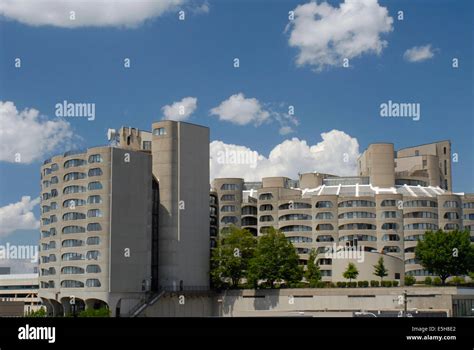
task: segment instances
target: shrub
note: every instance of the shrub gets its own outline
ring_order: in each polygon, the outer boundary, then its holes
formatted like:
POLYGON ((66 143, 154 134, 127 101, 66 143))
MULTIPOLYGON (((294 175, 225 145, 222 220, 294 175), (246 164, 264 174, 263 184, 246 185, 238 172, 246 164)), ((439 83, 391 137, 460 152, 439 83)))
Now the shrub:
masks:
POLYGON ((364 288, 369 286, 369 282, 367 281, 358 281, 358 287, 362 287, 364 288))
POLYGON ((103 307, 99 309, 95 309, 89 308, 80 312, 79 315, 79 317, 110 317, 110 310, 107 308, 103 307))
POLYGON ((428 277, 425 278, 424 283, 426 285, 431 285, 432 283, 432 278, 428 276, 428 277))
POLYGON ((453 277, 449 283, 451 285, 457 286, 461 285, 465 283, 465 279, 464 278, 459 276, 454 276, 456 277, 453 277))
POLYGON ((398 280, 394 280, 393 282, 392 280, 392 285, 393 287, 397 287, 399 285, 399 281, 398 280))
POLYGON ((392 281, 382 281, 382 287, 391 287, 392 285, 392 281))
POLYGON ((340 288, 345 288, 347 284, 347 282, 340 281, 336 283, 337 287, 340 288))
POLYGON ((379 281, 375 280, 371 280, 370 282, 370 286, 373 287, 379 287, 379 281))
POLYGON ((348 282, 347 285, 348 287, 353 288, 357 287, 357 282, 353 281, 354 282, 348 282))
POLYGON ((323 288, 327 287, 328 284, 322 281, 318 281, 316 284, 316 288, 323 288))
POLYGON ((415 284, 416 282, 416 278, 414 276, 408 275, 406 276, 405 277, 405 285, 407 286, 411 286, 415 284))
POLYGON ((336 284, 332 282, 331 282, 326 286, 329 288, 335 288, 336 286, 336 284))
POLYGON ((35 311, 31 311, 25 315, 27 316, 25 317, 45 317, 47 316, 46 311, 47 310, 43 307, 41 307, 41 308, 35 311))
POLYGON ((440 286, 442 283, 442 281, 440 277, 435 277, 433 280, 433 285, 438 286, 440 286))

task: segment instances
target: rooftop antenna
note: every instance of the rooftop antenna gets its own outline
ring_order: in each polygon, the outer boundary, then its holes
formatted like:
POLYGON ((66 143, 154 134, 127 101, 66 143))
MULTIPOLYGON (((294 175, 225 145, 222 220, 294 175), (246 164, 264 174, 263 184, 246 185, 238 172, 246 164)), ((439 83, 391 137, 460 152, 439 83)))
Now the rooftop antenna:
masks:
POLYGON ((111 129, 109 128, 107 132, 107 137, 110 146, 117 146, 119 143, 118 137, 117 133, 115 129, 111 129))

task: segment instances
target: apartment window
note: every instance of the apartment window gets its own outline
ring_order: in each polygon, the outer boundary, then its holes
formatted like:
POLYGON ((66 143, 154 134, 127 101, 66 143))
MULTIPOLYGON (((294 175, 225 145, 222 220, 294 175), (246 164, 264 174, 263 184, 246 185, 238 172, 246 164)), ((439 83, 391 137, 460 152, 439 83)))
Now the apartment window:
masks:
POLYGON ((92 250, 87 252, 86 255, 87 260, 98 260, 100 256, 100 252, 96 250, 92 250))
POLYGON ((93 195, 88 197, 87 202, 89 204, 98 204, 102 203, 102 200, 100 195, 93 195))
POLYGON ((62 256, 62 261, 68 261, 83 260, 84 258, 82 254, 74 252, 70 252, 68 253, 64 253, 62 256))
POLYGON ((253 226, 257 225, 257 218, 253 217, 244 217, 242 220, 242 226, 253 226))
POLYGON ((72 172, 64 175, 64 180, 65 182, 74 180, 78 180, 86 178, 86 174, 81 172, 72 172))
POLYGON ((444 181, 444 187, 447 191, 448 189, 448 181, 446 178, 444 181))
POLYGON ((444 215, 444 219, 454 220, 458 220, 459 218, 459 214, 456 212, 446 212, 444 215))
POLYGON ((61 287, 64 288, 82 288, 84 287, 84 283, 79 281, 73 280, 63 280, 61 283, 61 287))
POLYGON ((81 166, 86 164, 86 161, 82 159, 70 159, 64 163, 64 168, 76 167, 81 166))
POLYGON ((59 170, 59 168, 58 164, 54 163, 51 165, 51 171, 53 172, 59 170))
POLYGON ((87 240, 87 245, 99 245, 100 243, 100 238, 98 236, 94 236, 92 237, 88 237, 87 240))
POLYGON ((318 242, 333 242, 334 240, 333 236, 329 235, 319 235, 316 240, 318 242))
POLYGON ((396 204, 396 200, 383 200, 381 204, 381 206, 396 206, 397 202, 396 204))
POLYGON ((151 141, 143 141, 143 149, 146 150, 151 150, 151 145, 152 145, 151 141))
POLYGON ((100 154, 93 154, 95 155, 90 155, 88 161, 90 163, 99 163, 103 162, 103 160, 100 154))
POLYGON ((86 201, 82 199, 68 199, 70 200, 65 200, 63 203, 63 207, 66 208, 74 209, 77 206, 82 206, 86 205, 86 201))
POLYGON ((75 220, 79 220, 87 218, 86 217, 86 215, 82 213, 75 212, 71 212, 63 215, 62 220, 63 218, 63 221, 75 220))
POLYGON ((363 223, 348 223, 350 224, 341 225, 339 226, 339 230, 375 230, 376 228, 376 226, 371 224, 363 223))
POLYGON ((300 236, 296 236, 292 237, 287 237, 287 240, 292 243, 310 243, 312 242, 312 238, 300 236))
POLYGON ((50 183, 51 184, 57 184, 58 182, 58 178, 57 176, 53 176, 52 178, 51 176, 50 183))
POLYGON ((301 209, 309 209, 311 208, 311 204, 298 202, 292 202, 294 203, 289 203, 281 204, 279 207, 280 210, 284 210, 301 209))
POLYGON ((101 271, 100 266, 98 265, 88 265, 86 268, 86 272, 89 273, 100 273, 101 271))
POLYGON ((438 229, 438 225, 430 223, 412 223, 414 224, 410 224, 404 225, 404 230, 436 230, 438 229))
POLYGON ((221 197, 221 201, 234 201, 236 200, 235 195, 231 194, 226 194, 221 197))
POLYGON ((447 153, 447 148, 445 147, 443 147, 443 152, 445 156, 447 153))
POLYGON ((162 128, 157 128, 153 129, 153 135, 160 136, 166 135, 167 133, 165 128, 161 127, 162 128))
POLYGON ((235 191, 239 189, 238 185, 236 184, 224 184, 221 186, 221 190, 227 190, 225 191, 230 190, 235 191))
POLYGON ((93 168, 88 171, 88 176, 90 177, 97 176, 101 176, 103 173, 101 169, 102 168, 93 168))
POLYGON ((86 282, 86 286, 89 287, 101 287, 101 284, 99 280, 97 279, 87 279, 86 282))
POLYGON ((333 219, 333 214, 330 212, 321 212, 317 214, 316 213, 315 219, 320 220, 328 220, 333 219))
POLYGON ((62 229, 62 233, 65 234, 83 233, 85 232, 85 228, 81 226, 66 226, 62 229))
POLYGON ((252 206, 244 206, 246 207, 242 207, 242 215, 257 215, 257 208, 252 206))
POLYGON ((88 189, 91 190, 99 190, 103 188, 101 183, 97 181, 93 182, 90 182, 88 185, 88 189))
POLYGON ((51 210, 55 210, 59 207, 57 207, 57 203, 55 202, 51 202, 50 206, 51 210))
POLYGON ((84 241, 83 240, 71 239, 67 239, 62 242, 62 247, 79 247, 84 245, 84 241))
POLYGON ((259 221, 262 222, 269 222, 273 221, 273 216, 269 215, 262 215, 261 217, 260 215, 259 221))
POLYGON ((456 201, 446 201, 443 205, 444 208, 457 208, 459 207, 459 203, 456 201))
POLYGON ((415 150, 415 156, 419 156, 419 150, 415 150))
POLYGON ((221 223, 226 224, 236 224, 238 220, 237 217, 233 216, 225 216, 221 219, 221 223))
POLYGON ((444 160, 444 174, 446 177, 447 173, 447 160, 444 160))
POLYGON ((396 223, 384 223, 381 228, 383 230, 397 230, 398 226, 396 223))
POLYGON ((316 231, 330 230, 333 230, 333 225, 331 224, 319 224, 318 226, 317 224, 316 231))
POLYGON ((281 221, 302 220, 311 220, 312 218, 312 216, 307 214, 287 214, 282 216, 280 216, 279 219, 281 221))
POLYGON ((100 209, 92 209, 87 212, 87 216, 88 218, 95 217, 102 217, 103 215, 100 209))
POLYGON ((308 232, 312 231, 312 227, 304 225, 291 225, 283 227, 281 229, 282 232, 308 232))
POLYGON ((349 201, 344 201, 339 203, 338 206, 339 207, 375 207, 375 202, 371 201, 363 200, 347 200, 349 201))
POLYGON ((427 166, 427 161, 428 160, 424 159, 423 158, 422 163, 423 168, 426 168, 427 166))
POLYGON ((82 193, 87 191, 86 187, 82 186, 74 185, 70 186, 68 186, 64 188, 63 193, 64 194, 78 193, 82 193))
POLYGON ((59 196, 58 195, 58 191, 56 189, 52 189, 51 192, 51 198, 59 196))
POLYGON ((236 207, 233 205, 225 205, 221 207, 221 212, 232 212, 236 211, 236 207))
POLYGON ((49 232, 51 236, 55 236, 56 234, 56 229, 53 227, 51 227, 49 232))
POLYGON ((100 224, 98 223, 89 223, 87 226, 87 231, 101 231, 102 229, 100 224))
POLYGON ((373 213, 367 212, 362 212, 356 211, 358 212, 348 212, 339 214, 338 218, 341 219, 345 219, 364 218, 374 218, 377 216, 373 213))
POLYGON ((273 206, 270 204, 264 204, 260 206, 259 210, 262 211, 271 211, 273 210, 273 206))
POLYGON ((61 271, 62 274, 84 274, 84 269, 80 267, 74 266, 66 266, 62 268, 61 271))
POLYGON ((264 193, 259 196, 259 200, 269 200, 273 199, 273 195, 270 193, 264 193))
POLYGON ((384 253, 398 253, 400 252, 400 248, 397 246, 385 246, 382 251, 384 253))
POLYGON ((400 241, 400 236, 397 234, 386 234, 382 236, 382 241, 400 241))
POLYGON ((444 230, 457 230, 459 229, 459 225, 455 223, 448 223, 444 226, 444 230))

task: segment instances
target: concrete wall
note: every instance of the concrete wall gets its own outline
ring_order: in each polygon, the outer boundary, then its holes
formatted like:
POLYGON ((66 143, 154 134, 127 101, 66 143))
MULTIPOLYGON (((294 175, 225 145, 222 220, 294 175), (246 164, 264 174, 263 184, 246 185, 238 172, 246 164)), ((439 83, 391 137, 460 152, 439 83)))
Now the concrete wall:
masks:
POLYGON ((153 123, 153 131, 162 128, 166 130, 160 135, 155 131, 152 141, 153 173, 159 184, 160 200, 159 223, 159 274, 160 286, 169 289, 179 289, 182 284, 184 288, 205 287, 209 286, 209 128, 181 122, 167 121, 153 123))
POLYGON ((133 152, 117 148, 112 148, 112 164, 111 227, 110 250, 110 293, 130 293, 143 292, 151 285, 151 201, 152 187, 151 154, 142 152, 133 152))
POLYGON ((383 279, 386 280, 398 280, 400 285, 403 285, 404 281, 404 262, 402 259, 392 256, 384 254, 369 252, 363 252, 363 261, 359 262, 357 258, 343 259, 332 259, 332 282, 343 281, 349 281, 343 277, 344 270, 346 270, 349 263, 353 263, 357 268, 359 272, 357 279, 352 281, 368 281, 375 280, 380 281, 379 277, 373 275, 374 270, 373 266, 377 264, 380 257, 383 257, 385 266, 388 271, 388 276, 383 279), (400 274, 397 279, 395 274, 400 274))

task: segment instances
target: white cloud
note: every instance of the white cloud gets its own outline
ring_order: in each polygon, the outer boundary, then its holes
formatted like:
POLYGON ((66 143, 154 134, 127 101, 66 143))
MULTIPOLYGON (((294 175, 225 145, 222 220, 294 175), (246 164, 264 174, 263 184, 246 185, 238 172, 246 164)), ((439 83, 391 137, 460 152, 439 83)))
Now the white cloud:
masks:
POLYGON ((188 119, 192 113, 196 110, 197 106, 197 98, 193 97, 186 97, 179 101, 175 102, 172 104, 163 106, 162 109, 164 115, 164 119, 178 121, 183 121, 188 119))
POLYGON ((380 54, 387 45, 387 41, 381 39, 381 35, 392 31, 393 20, 389 15, 387 9, 379 5, 377 0, 346 0, 338 7, 334 7, 325 2, 320 4, 313 2, 297 6, 294 10, 294 20, 290 22, 286 29, 291 31, 289 39, 289 46, 299 49, 296 62, 298 66, 309 65, 320 71, 327 66, 342 66, 344 58, 352 58, 371 53, 380 54))
POLYGON ((73 135, 70 124, 62 119, 52 121, 39 116, 39 111, 32 109, 26 109, 20 112, 16 108, 13 102, 9 101, 6 102, 0 101, 0 161, 15 162, 16 155, 19 154, 21 158, 19 162, 24 163, 30 163, 37 160, 42 160, 46 154, 52 151, 59 146, 70 146, 72 141, 73 135))
POLYGON ((23 196, 20 202, 10 204, 0 208, 0 236, 6 236, 17 230, 22 230, 37 229, 40 227, 38 218, 36 219, 32 211, 33 208, 40 203, 40 197, 32 200, 30 196, 23 196))
POLYGON ((409 61, 410 62, 419 62, 433 58, 435 53, 431 46, 431 44, 426 44, 428 45, 420 46, 416 46, 412 48, 406 50, 403 56, 405 60, 409 61))
POLYGON ((211 109, 211 115, 216 115, 221 120, 230 122, 239 125, 246 125, 251 123, 257 126, 270 119, 270 112, 264 109, 259 101, 254 98, 246 98, 242 92, 231 96, 216 107, 211 109))
POLYGON ((286 176, 292 178, 297 178, 299 173, 315 171, 343 176, 357 175, 357 159, 359 155, 359 145, 357 140, 340 130, 332 130, 321 134, 322 141, 314 145, 308 145, 307 141, 294 138, 286 140, 274 147, 267 157, 245 146, 226 144, 221 141, 213 141, 210 145, 211 165, 211 179, 222 177, 241 177, 248 181, 260 181, 262 177, 271 176, 286 176))
MULTIPOLYGON (((0 14, 8 18, 16 20, 24 24, 35 26, 49 25, 70 28, 92 26, 98 26, 135 27, 150 19, 160 16, 169 11, 177 10, 179 6, 184 4, 188 0, 145 0, 135 1, 113 0, 78 0, 74 1, 54 0, 0 0, 0 14), (70 19, 71 11, 75 11, 75 20, 70 19)), ((208 7, 205 3, 196 9, 201 12, 208 12, 208 7)))
POLYGON ((282 126, 281 128, 280 126, 279 133, 281 135, 286 135, 294 132, 293 128, 289 126, 282 126))

